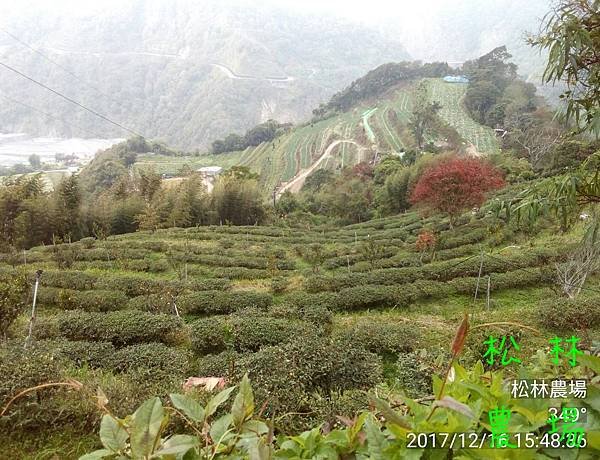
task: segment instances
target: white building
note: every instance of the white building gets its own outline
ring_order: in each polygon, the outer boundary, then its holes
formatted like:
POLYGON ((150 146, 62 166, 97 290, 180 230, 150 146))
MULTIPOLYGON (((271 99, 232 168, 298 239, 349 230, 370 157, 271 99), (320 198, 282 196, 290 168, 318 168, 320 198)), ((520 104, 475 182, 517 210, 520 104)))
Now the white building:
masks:
POLYGON ((212 192, 216 178, 220 175, 223 170, 223 168, 219 166, 207 166, 206 167, 202 167, 197 170, 200 175, 208 193, 212 192))

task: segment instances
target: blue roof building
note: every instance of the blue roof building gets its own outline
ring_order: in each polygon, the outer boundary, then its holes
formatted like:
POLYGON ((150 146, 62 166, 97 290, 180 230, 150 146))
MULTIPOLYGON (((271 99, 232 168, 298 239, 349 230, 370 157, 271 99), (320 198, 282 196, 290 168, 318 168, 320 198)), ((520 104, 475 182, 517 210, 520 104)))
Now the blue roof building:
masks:
POLYGON ((448 75, 443 78, 444 81, 450 83, 469 83, 469 79, 465 76, 454 76, 448 75))

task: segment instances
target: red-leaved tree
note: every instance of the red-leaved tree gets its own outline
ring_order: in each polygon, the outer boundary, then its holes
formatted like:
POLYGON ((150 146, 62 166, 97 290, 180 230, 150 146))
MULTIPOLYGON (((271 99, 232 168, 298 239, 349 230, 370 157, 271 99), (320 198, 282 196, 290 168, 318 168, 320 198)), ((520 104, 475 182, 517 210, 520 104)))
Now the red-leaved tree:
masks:
POLYGON ((448 214, 451 226, 459 214, 468 209, 481 206, 485 201, 487 193, 505 186, 501 172, 488 162, 475 158, 453 156, 427 168, 417 182, 412 192, 410 199, 411 203, 418 205, 423 205, 442 212, 448 214))

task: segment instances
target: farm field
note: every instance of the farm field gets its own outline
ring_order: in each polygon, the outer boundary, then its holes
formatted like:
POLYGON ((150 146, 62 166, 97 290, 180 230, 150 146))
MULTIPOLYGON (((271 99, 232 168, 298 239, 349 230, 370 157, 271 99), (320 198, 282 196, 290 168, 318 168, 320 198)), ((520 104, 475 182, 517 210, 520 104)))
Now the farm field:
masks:
MULTIPOLYGON (((505 234, 492 217, 466 215, 451 229, 446 218, 410 213, 343 227, 294 228, 277 226, 179 228, 114 236, 102 241, 89 238, 73 244, 41 247, 3 257, 0 264, 2 280, 24 273, 31 283, 34 271, 43 270, 38 295, 37 315, 30 347, 23 348, 28 329, 28 316, 20 316, 0 350, 0 400, 38 382, 74 379, 83 384, 82 391, 55 390, 24 398, 15 405, 7 423, 0 427, 12 458, 28 458, 27 453, 40 450, 51 454, 57 443, 72 456, 93 448, 99 415, 92 397, 98 385, 119 415, 130 413, 146 398, 178 391, 189 376, 219 376, 235 384, 248 371, 259 405, 283 433, 297 431, 367 407, 366 390, 404 383, 411 397, 422 397, 431 393, 431 374, 442 372, 448 357, 449 345, 465 310, 473 314, 473 323, 505 321, 508 317, 539 331, 535 334, 515 326, 507 329, 519 339, 523 363, 533 359, 533 352, 546 346, 549 337, 562 332, 548 320, 546 299, 556 297, 552 290, 554 263, 562 259, 577 236, 543 232, 534 237, 505 234), (424 229, 435 232, 439 242, 435 255, 416 251, 415 240, 424 229), (58 426, 73 439, 54 439, 51 433, 58 426), (480 274, 479 298, 473 298, 480 274), (49 433, 32 439, 29 432, 49 433)), ((504 327, 472 333, 460 364, 468 366, 482 358, 482 344, 488 334, 508 333, 504 327)), ((598 329, 589 328, 580 348, 589 349, 600 336, 598 329)), ((599 286, 595 278, 587 286, 599 286)))
MULTIPOLYGON (((203 166, 218 165, 226 168, 236 165, 245 166, 260 175, 260 181, 264 190, 270 194, 275 187, 291 180, 321 157, 331 143, 337 140, 352 140, 357 144, 343 143, 333 151, 331 156, 319 166, 334 171, 361 161, 370 161, 375 151, 382 153, 400 153, 415 146, 407 125, 411 118, 413 85, 407 87, 403 84, 391 89, 385 97, 368 105, 360 105, 350 110, 319 121, 299 125, 274 140, 241 151, 215 155, 204 154, 197 156, 170 157, 158 155, 141 155, 135 166, 139 168, 153 167, 158 173, 176 175, 184 165, 196 170, 203 166)), ((428 79, 430 100, 439 101, 442 106, 440 116, 468 142, 473 144, 479 153, 491 153, 497 150, 498 146, 492 129, 480 125, 470 118, 462 105, 465 87, 461 85, 450 85, 439 79, 428 79)))
POLYGON ((462 138, 475 146, 478 152, 483 153, 493 153, 499 149, 493 130, 489 127, 480 125, 471 118, 462 104, 462 99, 466 91, 467 85, 447 83, 440 79, 428 79, 429 97, 432 102, 437 101, 442 107, 440 111, 440 116, 451 126, 455 128, 462 138))

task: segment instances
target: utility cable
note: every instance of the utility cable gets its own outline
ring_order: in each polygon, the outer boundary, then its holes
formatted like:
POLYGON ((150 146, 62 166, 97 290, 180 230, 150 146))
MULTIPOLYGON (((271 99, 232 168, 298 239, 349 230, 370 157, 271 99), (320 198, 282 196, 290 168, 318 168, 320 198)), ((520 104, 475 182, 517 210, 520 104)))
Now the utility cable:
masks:
POLYGON ((0 61, 0 66, 5 68, 30 81, 35 84, 49 91, 75 105, 112 124, 134 135, 147 140, 143 135, 114 121, 109 118, 90 108, 57 91, 12 67, 0 61))
MULTIPOLYGON (((75 128, 80 130, 89 131, 82 126, 68 122, 63 119, 48 113, 42 110, 30 105, 13 98, 0 91, 0 96, 11 102, 22 106, 39 113, 47 117, 63 123, 71 128, 75 128)), ((94 134, 95 137, 102 137, 97 134, 94 134)))
POLYGON ((67 68, 30 45, 24 42, 14 35, 5 29, 0 27, 0 31, 4 32, 7 35, 22 45, 35 53, 39 55, 71 76, 83 84, 91 88, 95 91, 108 99, 114 103, 119 105, 119 102, 114 99, 109 95, 108 95, 95 86, 87 82, 82 79, 77 75, 67 68))

